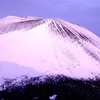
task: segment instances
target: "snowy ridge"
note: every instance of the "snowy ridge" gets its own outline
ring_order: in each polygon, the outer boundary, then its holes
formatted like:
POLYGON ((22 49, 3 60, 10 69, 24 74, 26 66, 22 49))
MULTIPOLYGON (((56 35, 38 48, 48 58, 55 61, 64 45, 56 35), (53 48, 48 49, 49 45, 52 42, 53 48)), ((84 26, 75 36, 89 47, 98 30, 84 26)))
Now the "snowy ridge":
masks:
POLYGON ((1 27, 0 30, 0 34, 8 33, 9 32, 18 30, 18 31, 23 29, 24 30, 28 30, 37 26, 45 22, 44 20, 38 18, 30 17, 25 17, 19 18, 21 17, 14 17, 13 19, 13 16, 9 16, 11 17, 7 17, 3 19, 2 20, 4 21, 1 21, 0 26, 1 27))
POLYGON ((67 24, 65 25, 58 20, 57 21, 53 20, 52 20, 49 26, 50 26, 52 31, 53 29, 55 33, 56 31, 59 35, 60 34, 64 37, 69 37, 74 40, 78 41, 80 39, 87 41, 90 41, 88 37, 81 33, 81 34, 74 29, 69 25, 67 24))
POLYGON ((0 18, 0 23, 4 24, 16 22, 28 20, 32 20, 43 19, 41 18, 28 16, 21 17, 13 16, 8 16, 6 17, 5 17, 1 19, 0 18))
POLYGON ((96 76, 100 77, 100 38, 96 36, 91 32, 81 26, 64 21, 60 19, 41 19, 24 18, 26 19, 19 21, 5 24, 0 24, 0 59, 1 63, 2 61, 19 64, 19 65, 31 68, 36 71, 41 73, 50 74, 61 74, 74 78, 84 78, 86 79, 91 78, 95 78, 96 76))

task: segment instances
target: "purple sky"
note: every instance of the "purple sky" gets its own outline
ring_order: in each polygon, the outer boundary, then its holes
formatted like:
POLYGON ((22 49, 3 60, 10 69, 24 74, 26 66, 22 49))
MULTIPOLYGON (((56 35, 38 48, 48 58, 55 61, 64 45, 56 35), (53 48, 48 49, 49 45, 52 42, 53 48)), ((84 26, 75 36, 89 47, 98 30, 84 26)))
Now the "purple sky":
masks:
POLYGON ((10 15, 21 16, 34 16, 47 18, 50 17, 58 17, 63 19, 67 21, 70 21, 75 23, 80 24, 82 25, 96 34, 100 37, 100 0, 0 0, 0 18, 10 15))

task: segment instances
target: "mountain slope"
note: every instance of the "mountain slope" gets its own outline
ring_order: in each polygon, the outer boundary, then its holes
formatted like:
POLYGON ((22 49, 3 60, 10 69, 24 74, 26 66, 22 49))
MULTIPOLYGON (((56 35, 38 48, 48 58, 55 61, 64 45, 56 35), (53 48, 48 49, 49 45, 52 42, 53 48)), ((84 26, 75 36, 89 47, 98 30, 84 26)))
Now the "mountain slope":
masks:
POLYGON ((22 18, 18 17, 16 22, 13 17, 9 17, 14 20, 10 20, 9 22, 9 18, 1 19, 4 20, 0 22, 0 59, 1 63, 2 61, 19 64, 19 65, 31 68, 36 71, 41 73, 50 74, 61 74, 74 78, 86 78, 84 79, 99 77, 100 75, 100 38, 94 35, 94 34, 83 27, 79 25, 68 22, 62 20, 57 18, 53 19, 33 18, 35 17, 22 18))

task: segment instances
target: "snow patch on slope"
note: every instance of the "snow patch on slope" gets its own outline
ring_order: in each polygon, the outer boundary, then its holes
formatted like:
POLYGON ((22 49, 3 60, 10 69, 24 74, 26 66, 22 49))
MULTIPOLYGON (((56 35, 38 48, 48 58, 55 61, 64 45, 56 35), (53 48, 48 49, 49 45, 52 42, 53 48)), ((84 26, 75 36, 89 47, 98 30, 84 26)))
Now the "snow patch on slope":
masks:
POLYGON ((31 68, 28 68, 24 66, 21 66, 15 63, 7 62, 1 62, 0 60, 0 86, 5 80, 6 79, 12 79, 21 78, 22 76, 35 77, 43 75, 43 74, 38 72, 31 68))

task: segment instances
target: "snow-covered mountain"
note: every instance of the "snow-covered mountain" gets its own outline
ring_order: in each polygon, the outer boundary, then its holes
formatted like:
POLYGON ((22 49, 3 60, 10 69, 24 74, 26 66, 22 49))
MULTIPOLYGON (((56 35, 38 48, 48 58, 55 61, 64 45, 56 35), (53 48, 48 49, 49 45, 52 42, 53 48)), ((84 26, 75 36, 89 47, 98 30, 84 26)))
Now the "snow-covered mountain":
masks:
MULTIPOLYGON (((20 68, 17 68, 20 66, 24 66, 22 71, 26 70, 26 68, 28 68, 38 73, 55 75, 56 74, 62 74, 69 77, 74 78, 79 78, 77 79, 84 78, 82 79, 95 78, 96 76, 100 77, 100 38, 88 30, 81 26, 77 24, 71 23, 58 18, 53 18, 55 19, 49 18, 47 19, 35 17, 23 17, 9 16, 2 19, 0 19, 0 69, 3 69, 3 64, 1 63, 10 63, 5 66, 6 71, 4 74, 4 71, 0 70, 0 73, 3 78, 5 77, 9 78, 9 76, 10 72, 13 76, 20 68), (17 67, 16 65, 15 70, 12 68, 13 64, 19 65, 17 67), (10 65, 11 63, 11 68, 10 69, 10 65), (5 74, 8 73, 7 75, 5 74)), ((19 75, 23 75, 24 74, 20 72, 19 70, 19 75)))

